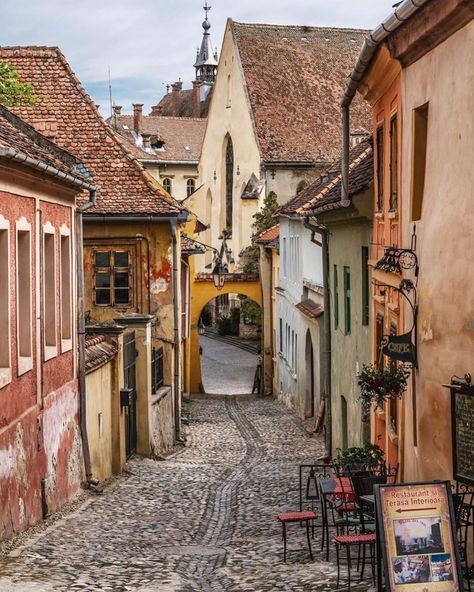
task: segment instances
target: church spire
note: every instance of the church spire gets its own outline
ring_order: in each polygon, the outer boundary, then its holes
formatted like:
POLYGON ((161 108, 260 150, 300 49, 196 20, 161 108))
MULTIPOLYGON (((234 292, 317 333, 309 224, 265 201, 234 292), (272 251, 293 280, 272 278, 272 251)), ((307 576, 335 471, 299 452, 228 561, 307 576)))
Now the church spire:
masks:
POLYGON ((211 27, 210 22, 208 18, 208 14, 211 9, 206 0, 205 4, 203 8, 205 12, 205 19, 202 24, 204 32, 200 49, 198 51, 196 60, 194 67, 196 70, 196 80, 203 82, 214 82, 216 74, 218 62, 217 49, 214 54, 209 32, 211 27))

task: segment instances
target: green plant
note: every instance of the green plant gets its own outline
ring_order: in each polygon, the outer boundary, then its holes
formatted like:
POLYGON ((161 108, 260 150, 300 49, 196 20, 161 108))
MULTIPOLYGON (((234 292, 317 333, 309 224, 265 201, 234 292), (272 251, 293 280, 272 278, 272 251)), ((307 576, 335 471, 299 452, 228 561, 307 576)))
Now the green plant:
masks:
POLYGON ((367 442, 363 447, 350 447, 344 450, 338 449, 339 450, 338 454, 334 460, 335 464, 345 469, 349 467, 357 467, 374 468, 380 465, 383 461, 384 451, 376 445, 367 442))
POLYGON ((29 83, 20 82, 18 73, 15 68, 6 62, 0 60, 0 103, 8 108, 17 107, 24 104, 31 106, 34 104, 33 86, 29 83))
POLYGON ((381 407, 385 401, 389 399, 400 398, 407 387, 407 380, 410 373, 402 367, 394 364, 387 367, 380 367, 374 364, 364 364, 357 377, 357 381, 360 388, 360 399, 364 414, 364 419, 368 418, 373 403, 381 407))
POLYGON ((241 301, 241 311, 245 322, 260 327, 262 323, 261 312, 261 308, 256 302, 248 298, 241 301))

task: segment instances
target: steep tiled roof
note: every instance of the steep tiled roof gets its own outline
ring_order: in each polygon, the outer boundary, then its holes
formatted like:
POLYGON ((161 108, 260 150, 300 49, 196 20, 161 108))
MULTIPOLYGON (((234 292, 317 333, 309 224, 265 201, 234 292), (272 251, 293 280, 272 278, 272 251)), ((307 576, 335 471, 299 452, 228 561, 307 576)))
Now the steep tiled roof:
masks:
MULTIPOLYGON (((341 185, 340 160, 328 167, 323 175, 305 188, 277 212, 277 215, 292 216, 301 216, 308 215, 329 207, 333 208, 341 201, 341 185)), ((349 155, 349 198, 367 188, 373 180, 373 160, 372 139, 365 139, 352 148, 349 155)))
POLYGON ((202 118, 146 116, 142 117, 142 132, 164 142, 163 148, 144 150, 142 140, 133 130, 133 115, 114 115, 108 121, 127 142, 127 147, 137 158, 161 161, 170 161, 197 162, 200 156, 207 120, 202 118))
POLYGON ((206 252, 206 247, 200 244, 194 240, 184 233, 181 233, 181 250, 182 254, 202 254, 206 252))
MULTIPOLYGON (((346 206, 350 204, 350 198, 368 188, 373 181, 374 176, 372 140, 368 139, 361 142, 351 149, 349 156, 349 202, 346 206)), ((329 176, 329 179, 320 185, 311 185, 305 190, 307 199, 306 203, 298 208, 296 215, 306 215, 320 213, 329 209, 335 209, 344 205, 341 201, 341 172, 334 176, 329 176)), ((336 170, 340 171, 340 163, 336 170)))
POLYGON ((256 237, 254 242, 259 244, 266 245, 273 242, 274 240, 279 238, 280 227, 278 223, 270 228, 263 231, 256 237))
POLYGON ((93 176, 98 190, 97 206, 88 212, 95 214, 124 214, 177 215, 182 211, 180 206, 150 180, 143 168, 126 149, 123 143, 101 117, 95 105, 73 72, 60 50, 55 47, 2 47, 0 51, 0 59, 12 64, 18 71, 21 80, 32 83, 36 99, 34 107, 25 106, 19 109, 20 116, 36 128, 42 130, 60 146, 76 155, 93 176))
POLYGON ((318 317, 322 315, 324 311, 323 306, 317 304, 310 299, 306 299, 297 304, 296 308, 306 316, 313 319, 318 317))
POLYGON ((84 170, 84 175, 79 172, 82 167, 75 157, 58 147, 17 116, 0 104, 0 149, 4 149, 0 154, 1 158, 8 158, 15 154, 23 158, 28 157, 46 166, 44 172, 48 174, 47 166, 52 167, 61 172, 72 176, 79 181, 85 181, 92 185, 92 178, 86 178, 87 174, 84 170))
MULTIPOLYGON (((340 121, 340 102, 343 95, 346 79, 353 67, 366 34, 363 30, 253 24, 243 24, 230 21, 242 65, 263 160, 273 162, 331 162, 337 158, 340 151, 341 126, 340 121)), ((370 129, 370 110, 363 100, 357 96, 351 109, 351 122, 354 128, 370 129)))
POLYGON ((105 337, 100 335, 87 337, 86 339, 85 364, 86 372, 90 372, 95 369, 96 369, 104 364, 114 357, 118 352, 117 346, 109 341, 107 341, 105 337))
MULTIPOLYGON (((186 89, 173 92, 170 92, 163 96, 163 97, 158 104, 152 107, 152 114, 155 115, 177 117, 193 117, 194 112, 193 89, 186 89)), ((204 101, 200 102, 201 110, 200 117, 207 117, 211 100, 213 88, 211 88, 204 101)))

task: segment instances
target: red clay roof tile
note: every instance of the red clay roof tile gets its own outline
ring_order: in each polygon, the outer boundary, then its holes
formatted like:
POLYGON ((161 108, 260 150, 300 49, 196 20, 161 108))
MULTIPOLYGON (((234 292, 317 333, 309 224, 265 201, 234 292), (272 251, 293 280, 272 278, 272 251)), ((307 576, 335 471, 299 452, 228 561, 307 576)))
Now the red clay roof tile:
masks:
MULTIPOLYGON (((241 61, 263 160, 269 162, 315 162, 330 163, 339 156, 341 142, 340 104, 344 91, 346 79, 352 69, 367 32, 363 30, 256 24, 246 24, 230 21, 241 61)), ((351 122, 354 128, 370 130, 370 108, 360 97, 356 97, 351 108, 351 122)))
POLYGON ((21 80, 32 83, 36 99, 34 107, 25 106, 18 110, 22 118, 36 127, 47 121, 53 139, 58 145, 76 155, 93 176, 98 190, 97 205, 88 212, 92 214, 135 215, 142 214, 164 216, 176 216, 184 210, 179 205, 150 181, 143 168, 126 149, 123 143, 101 117, 95 105, 70 67, 64 56, 57 47, 0 47, 0 59, 12 64, 18 71, 21 80))

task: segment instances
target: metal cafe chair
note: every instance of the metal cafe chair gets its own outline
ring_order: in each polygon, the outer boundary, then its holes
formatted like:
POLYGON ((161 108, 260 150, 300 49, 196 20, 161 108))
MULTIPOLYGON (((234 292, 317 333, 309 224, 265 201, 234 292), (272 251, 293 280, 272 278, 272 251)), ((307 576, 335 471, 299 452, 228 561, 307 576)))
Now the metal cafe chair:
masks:
POLYGON ((460 483, 457 483, 455 493, 453 493, 453 499, 459 552, 462 566, 462 571, 468 592, 471 592, 471 584, 474 578, 474 568, 469 565, 469 542, 474 540, 474 490, 471 486, 460 483))

